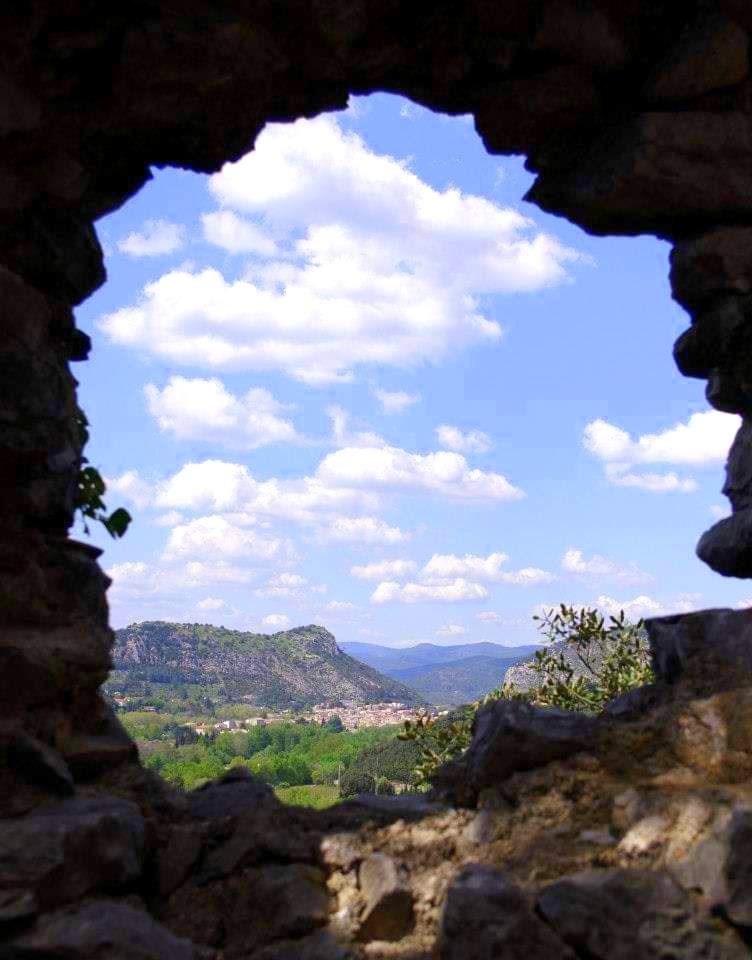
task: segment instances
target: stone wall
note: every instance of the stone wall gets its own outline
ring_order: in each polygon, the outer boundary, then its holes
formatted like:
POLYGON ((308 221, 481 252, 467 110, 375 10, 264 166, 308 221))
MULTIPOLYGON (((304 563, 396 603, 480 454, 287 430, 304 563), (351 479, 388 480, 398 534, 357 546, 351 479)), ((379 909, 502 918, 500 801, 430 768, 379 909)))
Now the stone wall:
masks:
MULTIPOLYGON (((745 418, 730 455, 725 489, 734 513, 704 534, 697 551, 710 566, 725 575, 752 576, 752 210, 752 82, 749 51, 752 16, 747 0, 418 0, 141 0, 107 3, 84 0, 10 0, 0 12, 0 565, 0 695, 5 708, 0 726, 0 814, 18 818, 0 834, 1 853, 59 801, 61 811, 49 820, 49 874, 14 859, 0 880, 0 922, 16 940, 8 956, 43 956, 54 945, 94 954, 109 937, 121 938, 113 956, 198 956, 201 950, 173 937, 142 910, 171 919, 155 851, 169 850, 167 870, 187 875, 206 851, 189 856, 196 818, 140 771, 132 745, 97 693, 109 667, 111 633, 97 551, 68 539, 82 450, 72 362, 85 359, 89 344, 75 326, 73 309, 106 279, 93 221, 125 202, 148 180, 151 166, 174 165, 209 172, 247 152, 265 122, 290 120, 345 106, 348 94, 390 89, 446 113, 471 112, 486 146, 492 153, 524 153, 537 179, 527 199, 598 234, 655 234, 672 241, 671 288, 692 319, 674 352, 681 373, 707 380, 710 404, 745 418), (81 897, 120 897, 94 907, 81 897), (76 880, 66 887, 55 879, 62 871, 76 880)), ((238 890, 286 888, 287 873, 244 874, 267 862, 294 871, 312 915, 294 920, 295 902, 282 909, 281 925, 243 945, 243 930, 265 928, 266 913, 252 911, 238 928, 240 956, 300 956, 299 952, 263 953, 265 942, 288 941, 323 923, 319 851, 327 820, 303 827, 305 852, 264 853, 260 835, 227 867, 238 890)), ((403 879, 381 863, 355 881, 358 897, 385 898, 408 916, 403 879)), ((453 904, 488 883, 492 903, 520 904, 519 894, 482 874, 465 876, 453 904)), ((198 833, 219 848, 230 813, 217 809, 198 833)), ((207 926, 225 923, 201 876, 207 926)), ((228 933, 209 934, 187 930, 200 944, 221 945, 228 933)), ((536 914, 553 918, 557 905, 549 900, 536 914)), ((468 944, 444 957, 475 956, 468 944)))

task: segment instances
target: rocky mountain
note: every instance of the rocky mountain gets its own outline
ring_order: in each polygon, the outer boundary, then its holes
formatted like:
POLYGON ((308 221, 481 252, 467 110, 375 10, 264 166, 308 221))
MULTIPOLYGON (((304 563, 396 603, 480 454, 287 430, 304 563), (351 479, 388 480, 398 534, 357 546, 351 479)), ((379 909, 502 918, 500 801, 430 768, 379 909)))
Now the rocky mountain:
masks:
POLYGON ((159 684, 171 688, 198 687, 211 691, 226 700, 244 700, 261 707, 280 707, 310 704, 327 700, 352 700, 364 703, 399 701, 414 706, 422 702, 420 695, 402 683, 360 662, 342 651, 331 633, 321 626, 309 625, 269 635, 237 631, 210 625, 151 621, 133 624, 117 632, 113 651, 114 671, 110 678, 108 689, 133 690, 148 683, 156 690, 159 684))
POLYGON ((427 643, 421 643, 406 647, 394 647, 350 641, 346 641, 341 644, 341 649, 361 661, 383 672, 396 676, 396 672, 414 667, 440 665, 469 658, 482 657, 508 661, 530 656, 539 646, 532 644, 511 647, 487 641, 446 645, 427 643))
POLYGON ((496 688, 501 687, 506 670, 519 662, 520 658, 510 657, 506 659, 487 656, 473 656, 442 663, 415 666, 390 671, 390 675, 412 687, 432 704, 444 706, 455 706, 479 699, 496 688))

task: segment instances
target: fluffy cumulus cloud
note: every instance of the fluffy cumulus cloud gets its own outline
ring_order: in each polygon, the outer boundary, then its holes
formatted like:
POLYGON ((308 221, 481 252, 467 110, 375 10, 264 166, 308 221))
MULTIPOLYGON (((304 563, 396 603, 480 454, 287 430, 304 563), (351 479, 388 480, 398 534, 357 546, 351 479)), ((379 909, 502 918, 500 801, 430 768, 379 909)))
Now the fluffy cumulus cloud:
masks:
POLYGON ((642 489, 652 492, 692 492, 698 488, 695 479, 681 477, 674 471, 662 473, 650 471, 635 470, 636 465, 665 464, 694 468, 706 465, 721 464, 725 459, 741 422, 738 416, 711 410, 690 415, 686 423, 680 423, 660 433, 643 435, 634 440, 626 431, 602 419, 594 420, 585 427, 583 441, 585 448, 604 463, 607 478, 615 485, 642 489))
POLYGON ((226 601, 220 598, 210 597, 206 597, 196 603, 196 609, 202 611, 218 611, 227 609, 227 605, 226 601))
POLYGON ((184 598, 186 590, 201 589, 222 586, 237 586, 250 584, 259 574, 253 567, 220 559, 209 562, 194 560, 173 564, 157 565, 139 561, 128 561, 113 565, 106 572, 113 582, 108 592, 109 601, 118 604, 127 601, 145 601, 151 598, 166 597, 184 598))
POLYGON ((469 452, 486 453, 492 446, 491 438, 485 433, 477 429, 465 432, 454 426, 444 424, 436 428, 436 432, 440 445, 447 449, 463 453, 469 452))
POLYGON ((498 552, 485 557, 467 554, 461 557, 453 554, 434 554, 421 571, 422 577, 427 580, 445 580, 453 577, 470 578, 474 580, 481 580, 508 583, 514 585, 530 586, 551 583, 556 577, 548 571, 535 567, 530 567, 507 571, 501 569, 508 559, 508 555, 498 552))
POLYGON ((161 390, 151 383, 145 387, 147 406, 162 431, 169 433, 178 439, 203 441, 223 445, 232 449, 253 449, 273 443, 294 442, 300 440, 291 421, 282 415, 287 408, 275 400, 269 391, 263 388, 251 388, 241 397, 237 397, 228 391, 218 378, 187 378, 173 375, 161 390))
POLYGON ((295 560, 295 553, 290 541, 260 536, 254 531, 234 525, 220 515, 201 517, 171 529, 162 557, 166 562, 187 558, 200 557, 205 560, 217 559, 254 561, 262 564, 295 560))
POLYGON ((324 584, 313 584, 304 576, 288 572, 283 572, 269 579, 265 585, 254 590, 254 595, 261 598, 277 597, 298 600, 306 599, 309 594, 321 594, 326 592, 327 588, 324 584))
POLYGON ((333 486, 313 477, 286 480, 272 479, 261 481, 255 479, 245 465, 212 459, 186 465, 159 485, 156 495, 157 506, 167 509, 208 510, 241 514, 235 521, 248 523, 256 516, 304 522, 311 522, 356 511, 376 509, 378 499, 367 491, 355 490, 333 486))
POLYGON ((360 579, 370 580, 396 579, 408 576, 416 569, 416 564, 413 560, 399 559, 377 561, 363 565, 356 565, 350 568, 351 575, 360 579))
POLYGON ((402 412, 407 408, 420 401, 420 395, 416 393, 409 393, 402 391, 398 391, 392 392, 383 390, 379 388, 374 388, 373 392, 380 405, 382 412, 389 414, 398 414, 402 412))
POLYGON ((443 626, 436 631, 437 635, 445 637, 449 637, 460 636, 466 633, 466 628, 458 624, 451 623, 443 626))
POLYGON ((262 625, 279 630, 283 630, 289 626, 291 622, 289 616, 282 614, 270 614, 262 618, 262 625))
POLYGON ((327 455, 319 465, 316 475, 321 480, 334 486, 378 490, 421 491, 456 498, 470 499, 515 500, 523 497, 524 493, 500 474, 470 468, 465 457, 455 452, 440 451, 423 455, 388 446, 368 448, 345 447, 327 455))
POLYGON ((484 600, 488 595, 488 589, 481 584, 470 582, 461 577, 453 580, 427 583, 410 582, 403 584, 393 581, 386 581, 379 583, 370 598, 372 604, 381 604, 393 602, 408 603, 431 601, 449 602, 484 600))
POLYGON ((240 253, 255 254, 265 257, 276 257, 280 252, 275 241, 256 224, 238 216, 229 210, 222 210, 201 216, 205 240, 234 254, 240 253))
POLYGON ((369 517, 336 517, 325 527, 320 528, 320 537, 323 541, 337 543, 370 544, 397 544, 402 543, 410 539, 410 534, 398 527, 391 526, 385 521, 379 518, 369 517))
POLYGON ((289 124, 269 124, 256 140, 255 150, 211 178, 210 188, 221 209, 203 218, 204 237, 228 251, 251 256, 244 277, 228 280, 218 269, 177 269, 146 285, 138 302, 101 318, 101 327, 114 342, 150 351, 171 362, 218 370, 279 370, 314 385, 351 379, 358 364, 412 367, 470 345, 498 342, 502 331, 496 320, 483 314, 478 302, 486 294, 537 290, 566 280, 568 264, 579 256, 517 212, 453 188, 438 192, 413 173, 406 162, 372 152, 358 135, 344 132, 331 115, 289 124))
POLYGON ((569 548, 564 554, 561 561, 562 570, 586 580, 612 580, 622 583, 639 583, 652 581, 652 577, 640 569, 638 565, 633 562, 622 564, 598 554, 594 554, 588 558, 585 557, 583 551, 575 548, 569 548))
POLYGON ((105 481, 108 491, 124 496, 139 510, 143 510, 151 503, 153 490, 150 485, 140 477, 138 471, 131 470, 113 478, 106 477, 105 481))
POLYGON ((176 252, 184 245, 186 228, 182 225, 160 219, 156 220, 147 220, 144 224, 142 230, 132 232, 117 242, 118 249, 123 253, 136 258, 170 254, 176 252))
POLYGON ((481 621, 487 623, 502 623, 504 618, 496 612, 492 611, 484 611, 476 614, 476 618, 481 621))

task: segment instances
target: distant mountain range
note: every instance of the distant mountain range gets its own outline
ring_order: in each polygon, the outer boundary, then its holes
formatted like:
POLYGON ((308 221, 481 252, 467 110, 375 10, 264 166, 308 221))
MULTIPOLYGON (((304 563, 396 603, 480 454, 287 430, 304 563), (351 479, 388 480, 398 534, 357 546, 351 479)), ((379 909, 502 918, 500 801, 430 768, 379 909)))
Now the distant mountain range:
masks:
POLYGON ((351 700, 363 703, 400 701, 409 705, 419 705, 423 699, 414 689, 343 652, 330 632, 321 626, 309 625, 269 635, 236 631, 209 625, 153 621, 133 624, 117 631, 113 652, 114 670, 106 686, 109 692, 122 691, 136 693, 148 684, 154 690, 172 696, 176 690, 198 687, 222 701, 245 701, 260 707, 306 706, 328 700, 351 700))
POLYGON ((404 648, 391 648, 379 645, 345 641, 340 647, 354 657, 413 688, 428 701, 434 704, 452 706, 478 699, 502 684, 507 668, 530 658, 539 647, 531 644, 514 647, 508 647, 488 642, 458 644, 449 646, 426 643, 404 648))

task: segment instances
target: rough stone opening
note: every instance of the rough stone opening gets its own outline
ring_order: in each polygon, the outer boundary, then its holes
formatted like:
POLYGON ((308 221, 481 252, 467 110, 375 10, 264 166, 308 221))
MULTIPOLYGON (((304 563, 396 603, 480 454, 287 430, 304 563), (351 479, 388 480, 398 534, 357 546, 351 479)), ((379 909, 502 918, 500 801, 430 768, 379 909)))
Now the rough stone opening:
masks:
MULTIPOLYGON (((750 577, 749 333, 750 325, 750 149, 749 11, 744 3, 540 2, 416 6, 317 3, 275 5, 143 5, 118 12, 85 3, 4 12, 0 132, 4 148, 0 254, 3 307, 0 461, 2 483, 0 693, 3 704, 3 851, 11 851, 2 884, 1 918, 10 956, 41 956, 63 947, 86 956, 110 943, 114 956, 200 956, 201 948, 175 941, 143 908, 171 924, 168 890, 177 877, 187 916, 204 924, 189 931, 200 944, 224 944, 235 957, 334 956, 329 934, 310 934, 329 918, 324 879, 356 890, 358 921, 385 901, 404 916, 404 879, 381 861, 340 881, 371 854, 365 848, 330 874, 293 828, 278 834, 276 810, 254 820, 236 810, 263 809, 252 784, 227 783, 204 792, 191 813, 143 777, 130 744, 97 694, 107 669, 111 637, 96 551, 69 539, 80 453, 74 382, 67 361, 85 356, 87 343, 74 326, 72 309, 105 279, 92 221, 122 203, 146 181, 150 165, 169 164, 208 172, 241 155, 267 120, 309 116, 345 104, 348 91, 396 90, 439 111, 472 113, 490 152, 524 152, 538 177, 530 199, 598 234, 655 233, 672 241, 673 292, 694 323, 676 346, 681 372, 707 380, 710 403, 746 417, 730 457, 726 490, 735 512, 702 537, 700 556, 723 575, 750 577), (153 893, 164 863, 167 903, 153 893), (218 904, 211 879, 231 875, 218 904), (263 867, 268 837, 276 847, 263 867), (281 903, 278 926, 267 917, 281 903)), ((457 919, 473 904, 479 931, 502 950, 524 930, 541 957, 657 950, 646 925, 635 932, 634 911, 652 918, 683 913, 686 954, 748 955, 734 928, 751 924, 743 866, 733 858, 747 842, 748 721, 749 614, 721 611, 659 621, 652 635, 662 686, 595 731, 554 726, 544 736, 552 763, 532 771, 496 769, 487 809, 539 802, 542 823, 562 818, 561 861, 550 855, 521 880, 547 924, 535 919, 525 897, 495 872, 469 871, 453 886, 443 919, 442 957, 471 956, 472 946, 457 919), (584 838, 570 806, 591 795, 596 819, 611 809, 613 830, 622 832, 617 853, 594 834, 584 838), (572 910, 572 904, 623 905, 625 888, 634 894, 629 916, 593 933, 592 916, 572 910), (595 877, 570 876, 539 892, 539 886, 583 867, 600 868, 595 877), (508 924, 488 925, 501 905, 508 924), (700 892, 698 908, 685 891, 700 892)), ((440 819, 471 815, 453 812, 438 815, 433 837, 414 832, 403 854, 404 827, 394 823, 394 847, 382 836, 375 845, 418 867, 421 848, 439 856, 451 828, 440 819)), ((474 755, 484 776, 483 751, 512 730, 536 738, 535 717, 498 716, 474 755)), ((449 876, 414 907, 435 935, 449 876)), ((411 941, 406 934, 402 955, 430 956, 430 940, 411 941)), ((488 848, 497 863, 514 864, 515 851, 488 848)), ((312 826, 317 845, 326 820, 312 826)), ((353 812, 358 825, 376 814, 353 812)))

